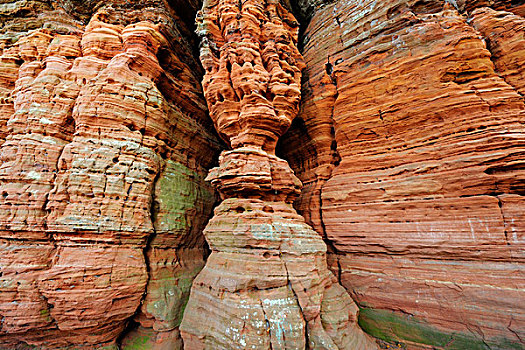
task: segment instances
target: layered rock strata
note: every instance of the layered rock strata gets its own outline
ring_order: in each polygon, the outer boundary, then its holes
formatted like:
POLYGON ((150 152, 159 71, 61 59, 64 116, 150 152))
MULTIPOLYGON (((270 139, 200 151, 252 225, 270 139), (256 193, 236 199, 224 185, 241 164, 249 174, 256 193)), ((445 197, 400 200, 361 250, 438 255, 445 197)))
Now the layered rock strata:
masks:
POLYGON ((486 41, 487 47, 491 54, 491 59, 494 63, 494 68, 497 74, 503 78, 507 83, 515 88, 520 95, 525 96, 525 68, 523 64, 525 53, 525 39, 522 34, 525 30, 525 18, 505 11, 496 11, 490 8, 485 7, 474 10, 471 16, 470 22, 475 29, 478 30, 486 41))
POLYGON ((0 0, 0 348, 147 349, 182 349, 180 324, 185 312, 182 334, 187 349, 302 349, 363 349, 376 347, 356 326, 356 317, 364 329, 375 336, 410 349, 521 349, 525 338, 524 279, 524 130, 523 39, 525 4, 520 0, 358 0, 234 1, 206 1, 198 20, 203 70, 197 62, 192 27, 199 0, 142 1, 0 0), (223 199, 205 231, 212 252, 206 267, 195 281, 190 302, 186 305, 192 283, 208 256, 202 232, 216 198, 204 178, 221 148, 212 127, 229 147, 208 177, 223 199), (289 10, 291 5, 301 18, 304 35, 297 40, 298 23, 289 10), (199 81, 204 74, 205 102, 199 81))
POLYGON ((198 32, 201 37, 201 60, 206 71, 203 86, 211 115, 220 136, 231 145, 232 150, 221 153, 218 167, 210 172, 208 178, 219 192, 223 201, 216 209, 204 232, 212 253, 194 282, 181 327, 185 349, 372 349, 377 347, 357 326, 355 305, 327 268, 324 241, 291 206, 302 185, 285 161, 274 155, 277 140, 288 128, 297 113, 300 97, 301 70, 305 67, 297 48, 298 24, 287 8, 277 1, 248 0, 242 3, 231 0, 221 0, 217 2, 206 2, 198 16, 198 32))
POLYGON ((156 1, 132 5, 115 2, 110 4, 90 3, 98 11, 91 16, 89 7, 68 10, 91 20, 85 25, 68 14, 67 2, 50 4, 35 2, 1 4, 5 30, 0 69, 0 123, 6 139, 0 149, 1 232, 0 347, 14 347, 23 344, 47 348, 61 347, 88 348, 116 347, 117 337, 123 338, 123 347, 141 342, 146 333, 157 347, 180 347, 179 325, 192 281, 204 264, 206 253, 201 232, 215 201, 215 194, 203 179, 219 145, 206 118, 204 101, 200 94, 199 67, 191 57, 191 36, 173 10, 156 1), (27 16, 24 25, 16 21, 19 11, 32 11, 27 16), (122 334, 132 317, 136 323, 135 330, 122 334))
POLYGON ((456 4, 459 10, 464 10, 469 12, 475 10, 476 8, 489 7, 493 8, 495 10, 503 10, 511 12, 521 16, 525 16, 525 2, 522 0, 461 0, 457 0, 456 4))
POLYGON ((522 93, 523 41, 523 18, 519 16, 518 2, 489 2, 496 9, 507 9, 515 14, 479 7, 482 3, 473 1, 395 1, 341 1, 317 8, 304 35, 305 78, 303 82, 303 100, 298 119, 279 145, 279 151, 289 162, 305 185, 297 207, 314 227, 324 233, 333 250, 330 265, 361 308, 360 323, 367 331, 383 339, 403 342, 409 346, 433 346, 448 349, 514 349, 523 347, 525 314, 523 306, 524 267, 523 174, 524 106, 522 93))

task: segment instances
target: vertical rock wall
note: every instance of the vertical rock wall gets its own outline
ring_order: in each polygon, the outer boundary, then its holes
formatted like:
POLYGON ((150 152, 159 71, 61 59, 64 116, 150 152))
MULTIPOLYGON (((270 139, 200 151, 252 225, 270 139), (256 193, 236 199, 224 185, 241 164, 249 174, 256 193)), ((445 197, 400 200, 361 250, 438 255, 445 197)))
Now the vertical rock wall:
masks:
POLYGON ((0 77, 2 140, 0 151, 1 234, 0 346, 9 347, 24 344, 46 347, 114 347, 131 319, 135 322, 122 337, 123 347, 149 342, 151 349, 157 346, 180 347, 178 329, 192 280, 204 264, 206 253, 201 232, 215 201, 215 194, 203 180, 220 146, 207 119, 198 79, 200 68, 192 57, 191 34, 173 10, 162 3, 154 1, 133 5, 114 2, 107 4, 93 2, 88 4, 33 2, 2 3, 0 13, 4 19, 0 77))
POLYGON ((524 270, 523 257, 525 223, 523 219, 524 102, 523 97, 523 20, 520 2, 430 1, 341 1, 316 7, 303 39, 306 66, 300 119, 282 139, 279 150, 306 185, 296 207, 317 230, 324 233, 332 250, 330 265, 361 308, 360 323, 371 334, 386 340, 451 349, 517 349, 523 347, 525 314, 523 303, 524 270))

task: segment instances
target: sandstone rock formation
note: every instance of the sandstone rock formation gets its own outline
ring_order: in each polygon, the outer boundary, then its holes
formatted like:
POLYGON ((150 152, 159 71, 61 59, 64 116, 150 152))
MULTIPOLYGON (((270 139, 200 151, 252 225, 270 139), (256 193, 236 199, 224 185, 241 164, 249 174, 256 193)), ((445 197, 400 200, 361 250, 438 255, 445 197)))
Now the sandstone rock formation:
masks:
POLYGON ((278 153, 288 160, 305 186, 297 206, 308 222, 325 235, 332 250, 330 265, 360 307, 360 324, 370 333, 383 339, 450 349, 522 349, 525 337, 524 280, 523 161, 524 120, 523 79, 523 20, 516 2, 442 1, 394 1, 340 1, 316 8, 304 35, 305 79, 303 83, 303 101, 298 120, 280 143, 278 153), (501 12, 481 7, 487 5, 516 12, 501 12))
POLYGON ((211 116, 220 135, 230 144, 232 149, 221 154, 218 167, 211 171, 208 178, 219 192, 223 201, 216 209, 204 232, 212 252, 204 268, 195 279, 181 328, 185 349, 374 349, 377 345, 356 326, 356 306, 328 269, 325 256, 326 246, 321 238, 290 205, 302 186, 286 162, 274 155, 277 140, 288 128, 297 113, 300 97, 300 78, 304 64, 297 47, 298 24, 290 12, 277 1, 248 0, 242 3, 231 0, 221 0, 217 2, 206 2, 198 16, 198 32, 201 37, 201 60, 206 71, 203 86, 211 116))
POLYGON ((208 122, 199 84, 199 66, 191 57, 191 35, 173 11, 160 2, 147 2, 137 5, 91 3, 97 9, 86 25, 72 17, 64 3, 50 4, 35 2, 3 3, 1 14, 6 18, 0 70, 2 102, 0 122, 5 140, 0 149, 0 192, 3 198, 0 208, 1 239, 0 348, 27 344, 42 347, 115 347, 117 338, 122 337, 124 345, 142 341, 144 333, 164 344, 180 344, 178 329, 193 278, 203 266, 206 253, 201 232, 215 201, 215 195, 203 180, 219 145, 208 122), (35 11, 26 16, 25 29, 19 11, 35 11), (123 336, 126 325, 137 328, 123 336), (128 323, 133 317, 136 325, 128 323))
POLYGON ((0 0, 0 349, 365 349, 378 347, 361 329, 382 340, 409 349, 522 349, 525 345, 525 301, 524 132, 525 1, 519 0, 231 0, 106 0, 0 0))

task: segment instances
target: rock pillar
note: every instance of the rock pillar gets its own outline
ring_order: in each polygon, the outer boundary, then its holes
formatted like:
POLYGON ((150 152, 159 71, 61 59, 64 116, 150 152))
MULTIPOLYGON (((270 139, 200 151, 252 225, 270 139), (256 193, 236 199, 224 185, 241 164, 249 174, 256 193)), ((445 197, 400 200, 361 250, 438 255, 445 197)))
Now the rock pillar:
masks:
POLYGON ((205 267, 195 280, 181 327, 185 349, 367 349, 376 347, 356 326, 356 306, 328 269, 326 262, 326 246, 322 239, 293 208, 292 203, 303 186, 286 162, 274 155, 277 139, 287 130, 297 113, 301 95, 300 86, 303 59, 297 48, 298 23, 290 12, 278 1, 249 0, 242 2, 235 0, 205 1, 197 17, 201 48, 200 58, 205 69, 203 88, 212 119, 219 134, 232 148, 221 154, 218 167, 211 170, 208 179, 219 192, 223 201, 216 209, 204 232, 212 252, 205 267))

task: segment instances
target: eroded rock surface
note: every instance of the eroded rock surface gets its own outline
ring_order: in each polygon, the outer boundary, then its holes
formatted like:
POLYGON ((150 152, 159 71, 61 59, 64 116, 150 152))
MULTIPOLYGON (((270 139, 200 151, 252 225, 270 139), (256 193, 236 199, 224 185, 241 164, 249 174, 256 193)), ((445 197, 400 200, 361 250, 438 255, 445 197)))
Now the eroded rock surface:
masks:
POLYGON ((279 150, 306 185, 296 207, 318 231, 324 233, 331 248, 330 265, 360 307, 360 323, 368 332, 387 340, 452 349, 511 349, 523 347, 525 314, 523 303, 524 270, 523 171, 524 109, 523 90, 523 19, 518 2, 434 1, 342 1, 318 6, 304 35, 305 78, 303 82, 303 100, 298 119, 279 145, 279 150))
POLYGON ((524 2, 520 0, 294 0, 200 1, 0 0, 0 348, 133 349, 363 349, 378 347, 357 325, 376 337, 414 349, 521 349, 525 338, 524 205, 524 2), (223 200, 208 223, 216 199, 215 188, 223 200), (195 13, 202 8, 196 19, 200 48, 194 35, 195 13))
POLYGON ((218 167, 211 171, 208 178, 220 193, 223 201, 216 209, 204 232, 212 253, 194 282, 181 327, 185 349, 374 349, 377 345, 357 327, 356 306, 326 266, 326 247, 322 239, 296 212, 291 204, 302 186, 286 162, 274 155, 277 140, 287 129, 298 112, 301 72, 305 65, 297 47, 298 24, 287 8, 277 1, 248 0, 242 3, 230 0, 216 2, 206 2, 198 16, 198 32, 201 37, 201 60, 206 71, 203 86, 211 116, 221 137, 231 145, 232 150, 221 153, 218 167))
POLYGON ((23 344, 47 348, 61 347, 86 348, 116 347, 117 338, 122 338, 123 348, 142 342, 147 335, 157 347, 180 346, 179 327, 192 280, 204 265, 206 253, 202 231, 215 201, 215 193, 203 180, 220 146, 207 119, 199 81, 200 67, 192 57, 192 34, 174 11, 158 0, 136 4, 91 2, 82 4, 59 2, 18 1, 0 4, 0 14, 4 20, 0 72, 0 119, 3 142, 0 149, 1 234, 0 347, 14 347, 23 344))

